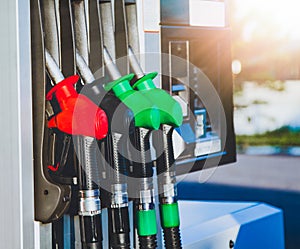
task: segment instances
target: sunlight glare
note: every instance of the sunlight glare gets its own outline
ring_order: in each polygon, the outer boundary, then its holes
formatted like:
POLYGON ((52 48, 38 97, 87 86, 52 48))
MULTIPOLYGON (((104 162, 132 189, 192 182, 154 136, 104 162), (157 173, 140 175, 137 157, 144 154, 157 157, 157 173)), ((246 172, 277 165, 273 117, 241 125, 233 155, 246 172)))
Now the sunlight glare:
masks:
POLYGON ((233 60, 232 63, 232 73, 236 75, 239 75, 237 74, 241 73, 242 67, 241 62, 238 60, 233 60))
MULTIPOLYGON (((287 36, 293 40, 300 39, 300 0, 239 0, 235 0, 238 9, 237 18, 242 17, 250 13, 254 13, 258 20, 262 20, 263 19, 258 17, 263 17, 264 20, 266 20, 266 23, 256 23, 256 25, 264 26, 269 27, 272 23, 273 28, 278 31, 277 35, 282 37, 287 36)), ((253 18, 254 23, 256 18, 253 18)), ((253 23, 251 27, 253 28, 253 23)))

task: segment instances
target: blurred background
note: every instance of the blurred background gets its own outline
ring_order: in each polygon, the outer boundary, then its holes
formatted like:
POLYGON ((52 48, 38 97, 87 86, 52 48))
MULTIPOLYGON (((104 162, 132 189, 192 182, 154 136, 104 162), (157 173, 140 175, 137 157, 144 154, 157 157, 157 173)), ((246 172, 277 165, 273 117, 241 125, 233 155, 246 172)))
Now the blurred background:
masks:
POLYGON ((293 156, 300 156, 300 30, 300 17, 299 13, 300 7, 298 1, 292 0, 283 1, 279 0, 231 0, 231 14, 233 57, 232 69, 234 76, 235 90, 234 94, 235 112, 235 127, 239 152, 249 154, 285 154, 293 156))
POLYGON ((193 200, 228 201, 254 201, 263 202, 281 208, 284 213, 286 249, 298 249, 300 244, 300 126, 300 2, 296 0, 229 0, 232 35, 232 69, 234 81, 234 122, 238 152, 237 163, 220 167, 210 172, 202 171, 185 176, 179 186, 179 196, 185 199, 193 200))

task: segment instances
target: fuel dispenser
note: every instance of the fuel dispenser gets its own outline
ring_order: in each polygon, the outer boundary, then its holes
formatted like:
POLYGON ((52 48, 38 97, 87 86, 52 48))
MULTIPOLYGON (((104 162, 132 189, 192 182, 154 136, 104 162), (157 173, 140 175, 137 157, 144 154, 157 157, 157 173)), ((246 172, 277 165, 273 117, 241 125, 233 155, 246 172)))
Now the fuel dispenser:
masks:
MULTIPOLYGON (((1 11, 1 78, 3 82, 0 93, 1 131, 0 156, 4 172, 0 173, 2 209, 0 243, 2 248, 53 248, 58 249, 105 248, 233 248, 237 249, 262 248, 284 249, 283 211, 262 203, 193 200, 208 186, 223 191, 219 186, 199 183, 198 178, 212 171, 204 169, 235 161, 235 149, 232 116, 232 86, 230 68, 230 30, 227 20, 227 0, 163 0, 159 1, 147 0, 136 1, 132 0, 41 0, 19 1, 3 0, 1 11), (180 175, 191 171, 197 171, 186 177, 180 175), (197 182, 187 182, 194 178, 197 182), (196 195, 196 189, 202 189, 196 195)), ((225 167, 218 172, 227 171, 231 167, 225 167)))
POLYGON ((235 139, 233 124, 233 105, 232 94, 233 90, 231 68, 231 57, 230 28, 228 18, 228 1, 191 1, 185 0, 179 1, 160 0, 161 15, 160 38, 162 69, 162 88, 169 92, 182 106, 184 118, 182 126, 177 130, 182 137, 185 149, 180 155, 177 161, 177 173, 185 173, 187 168, 192 171, 232 162, 236 160, 235 139))
POLYGON ((162 226, 165 248, 182 248, 180 225, 180 210, 177 197, 176 175, 202 169, 206 164, 210 167, 235 161, 235 148, 232 118, 232 81, 228 64, 230 60, 229 45, 229 31, 225 28, 210 30, 190 26, 171 11, 180 11, 180 6, 185 6, 187 1, 161 1, 161 72, 145 73, 139 60, 140 47, 139 42, 140 33, 137 0, 96 0, 31 0, 31 32, 32 76, 34 128, 35 220, 52 226, 52 248, 78 248, 89 249, 112 248, 163 248, 159 233, 162 226), (206 39, 215 41, 209 49, 205 48, 206 39), (178 159, 175 155, 179 143, 183 144, 178 159), (155 80, 161 81, 162 88, 156 87, 155 80))

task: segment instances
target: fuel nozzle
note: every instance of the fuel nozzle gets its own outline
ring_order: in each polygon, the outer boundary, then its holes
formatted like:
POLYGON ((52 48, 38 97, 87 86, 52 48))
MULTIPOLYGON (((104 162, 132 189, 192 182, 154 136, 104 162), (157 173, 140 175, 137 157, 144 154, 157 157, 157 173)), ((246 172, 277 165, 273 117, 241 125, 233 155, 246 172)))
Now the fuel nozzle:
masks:
POLYGON ((123 103, 111 92, 106 92, 103 88, 102 84, 94 77, 90 69, 83 58, 82 58, 77 51, 76 55, 77 67, 85 84, 85 86, 80 93, 90 98, 93 102, 101 107, 105 112, 108 118, 108 133, 105 139, 99 141, 99 145, 101 152, 105 159, 106 163, 102 163, 106 166, 102 169, 105 173, 103 179, 103 184, 107 187, 101 189, 102 207, 107 208, 108 212, 109 246, 110 249, 130 249, 130 224, 128 206, 128 190, 127 179, 129 164, 127 159, 124 155, 128 155, 128 139, 134 132, 134 116, 131 110, 123 103))
POLYGON ((179 103, 175 100, 167 93, 163 90, 156 87, 153 81, 153 79, 157 76, 157 72, 153 72, 148 74, 137 80, 133 86, 133 90, 134 89, 138 90, 147 98, 158 108, 160 116, 160 124, 167 124, 176 127, 180 126, 182 124, 183 116, 181 107, 179 103))
POLYGON ((97 140, 103 139, 107 135, 108 127, 107 117, 104 111, 96 105, 84 95, 78 94, 75 90, 73 85, 78 81, 79 76, 72 76, 65 79, 52 88, 47 95, 47 99, 51 99, 54 94, 60 106, 61 112, 49 120, 48 126, 57 128, 63 132, 73 135, 74 144, 77 148, 77 156, 81 166, 78 171, 79 193, 79 208, 78 212, 80 220, 81 240, 83 249, 102 249, 102 235, 101 214, 100 193, 98 185, 99 175, 97 159, 97 140))
POLYGON ((106 185, 106 189, 102 189, 102 207, 106 207, 108 211, 109 246, 112 249, 130 249, 130 224, 128 206, 128 190, 127 179, 129 164, 127 159, 123 156, 129 153, 127 151, 128 136, 131 136, 134 131, 134 117, 132 111, 126 106, 112 93, 107 93, 96 81, 95 84, 87 85, 82 94, 84 94, 95 101, 95 103, 99 102, 100 107, 104 110, 107 115, 109 124, 108 129, 108 133, 105 139, 99 141, 99 145, 101 152, 104 156, 107 165, 102 169, 105 173, 104 185, 106 185))
POLYGON ((153 175, 153 165, 151 160, 149 136, 152 129, 158 129, 160 122, 159 112, 142 94, 132 89, 129 83, 128 79, 133 77, 133 75, 128 75, 130 76, 123 77, 113 83, 106 86, 105 89, 109 90, 112 89, 117 97, 127 106, 133 111, 136 129, 133 141, 135 149, 140 153, 135 153, 135 157, 132 163, 133 165, 133 176, 139 179, 139 185, 138 189, 139 193, 139 197, 136 203, 136 224, 140 242, 140 248, 156 248, 156 236, 157 232, 155 207, 154 200, 153 175))
POLYGON ((133 142, 136 151, 132 153, 135 157, 132 161, 133 169, 132 175, 137 178, 139 183, 137 189, 138 197, 135 201, 135 217, 137 231, 139 238, 140 249, 147 248, 149 249, 157 247, 156 235, 157 231, 156 216, 154 198, 153 175, 153 163, 151 159, 149 137, 152 130, 157 130, 160 125, 160 117, 159 112, 155 106, 145 97, 140 92, 133 90, 130 84, 130 80, 135 76, 131 74, 121 77, 116 67, 113 63, 106 49, 104 51, 104 57, 107 68, 114 81, 104 86, 104 88, 108 91, 112 90, 117 97, 133 112, 135 121, 135 132, 133 142))
POLYGON ((134 74, 129 74, 118 79, 105 85, 104 89, 108 91, 112 90, 119 99, 134 112, 135 124, 138 127, 142 127, 152 129, 158 129, 160 124, 160 119, 158 111, 142 94, 138 92, 133 90, 131 86, 129 81, 134 77, 134 74))
POLYGON ((46 51, 46 60, 47 70, 52 79, 57 84, 47 93, 47 99, 50 100, 55 96, 59 104, 61 111, 49 120, 48 127, 57 128, 63 132, 68 134, 73 135, 74 144, 77 148, 77 155, 80 165, 78 169, 78 174, 79 202, 78 213, 80 221, 81 239, 83 249, 102 249, 102 233, 101 214, 100 193, 98 184, 99 178, 97 140, 103 139, 107 135, 108 129, 108 121, 105 112, 84 95, 78 94, 74 88, 74 84, 79 80, 79 76, 72 76, 65 79, 50 54, 46 51))
POLYGON ((89 99, 85 96, 77 93, 74 88, 74 84, 76 84, 79 79, 79 76, 75 75, 67 78, 63 80, 56 85, 48 92, 47 96, 47 100, 51 100, 55 94, 55 96, 59 104, 61 111, 49 120, 48 123, 49 128, 56 128, 65 133, 72 135, 79 135, 93 137, 100 140, 106 136, 108 130, 108 126, 107 117, 104 111, 96 105, 89 99))
MULTIPOLYGON (((168 94, 163 90, 155 87, 153 80, 158 74, 155 72, 142 76, 133 86, 133 88, 138 90, 159 109, 161 123, 160 132, 161 133, 155 132, 153 136, 153 142, 158 155, 157 162, 158 186, 159 189, 160 211, 161 224, 164 232, 165 247, 168 249, 173 249, 182 248, 179 227, 180 225, 179 212, 177 200, 176 175, 174 153, 172 140, 172 136, 174 129, 182 124, 183 118, 182 110, 180 104, 176 101, 168 94)), ((132 52, 130 61, 134 68, 140 69, 132 52)), ((135 73, 141 74, 139 70, 135 73)))

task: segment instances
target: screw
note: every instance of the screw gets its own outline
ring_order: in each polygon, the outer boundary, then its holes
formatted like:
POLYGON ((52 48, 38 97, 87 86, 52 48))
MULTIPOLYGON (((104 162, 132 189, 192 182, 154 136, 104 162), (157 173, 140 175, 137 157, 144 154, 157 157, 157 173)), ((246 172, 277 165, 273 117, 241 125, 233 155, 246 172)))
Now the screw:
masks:
POLYGON ((67 202, 70 201, 70 197, 68 196, 64 196, 63 198, 63 202, 67 202))
POLYGON ((48 195, 49 193, 47 189, 45 190, 44 191, 44 195, 48 195))

